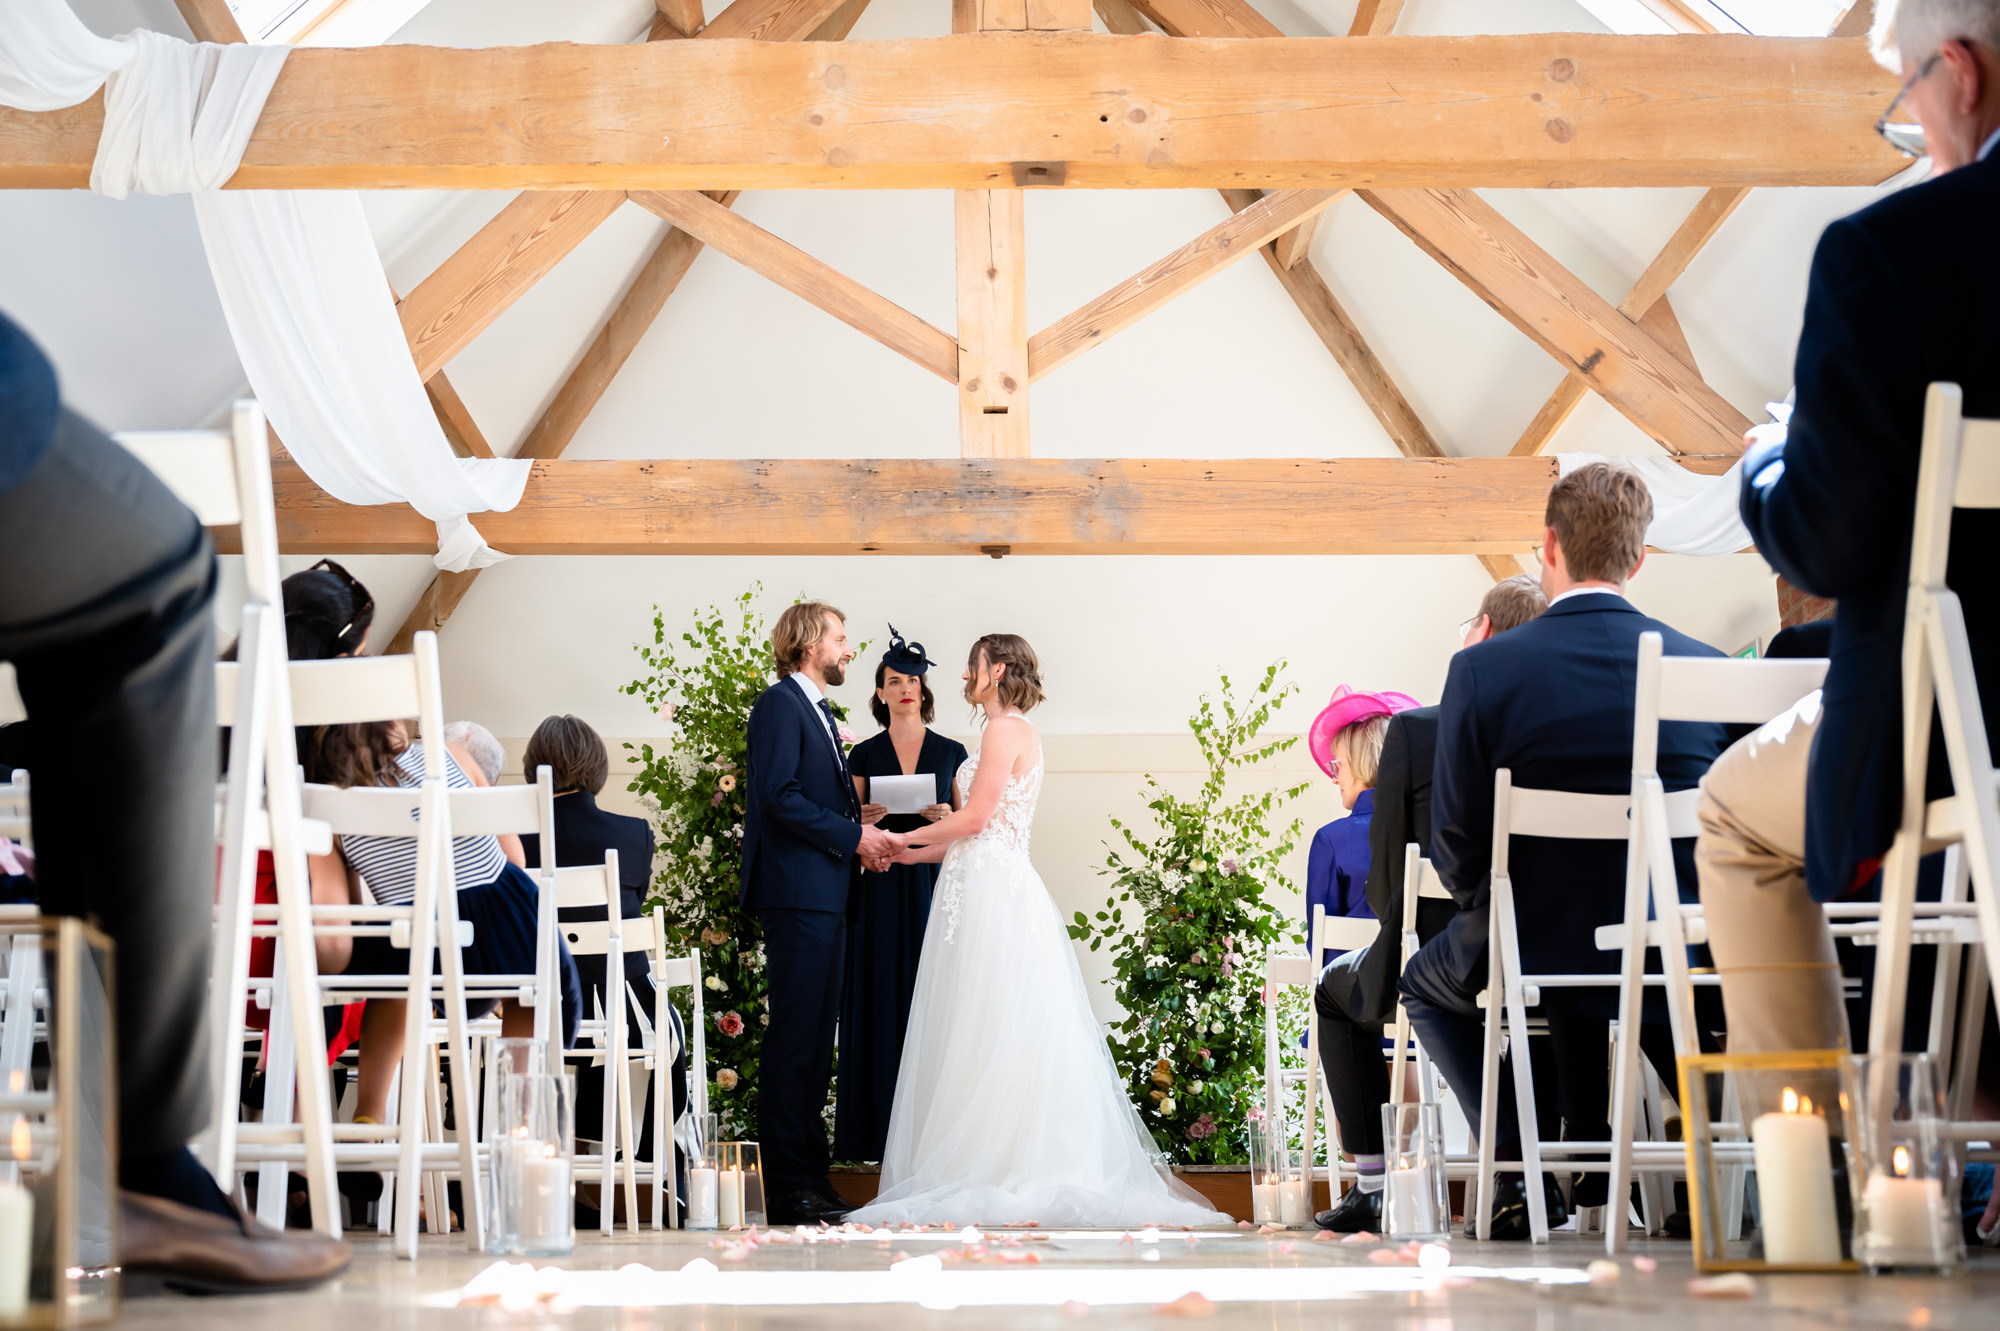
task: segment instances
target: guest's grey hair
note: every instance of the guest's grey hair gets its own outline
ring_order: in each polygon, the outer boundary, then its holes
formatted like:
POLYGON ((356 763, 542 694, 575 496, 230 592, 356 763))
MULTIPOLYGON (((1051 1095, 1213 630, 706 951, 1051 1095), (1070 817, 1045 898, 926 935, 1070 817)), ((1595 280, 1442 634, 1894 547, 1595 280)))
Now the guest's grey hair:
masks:
POLYGON ((471 757, 489 784, 496 784, 505 760, 504 748, 488 729, 476 722, 459 721, 446 724, 444 731, 445 743, 463 748, 471 757))
POLYGON ((1906 64, 1923 60, 1949 40, 1968 40, 2000 52, 2000 0, 1879 0, 1870 33, 1871 50, 1878 62, 1899 75, 1906 64))

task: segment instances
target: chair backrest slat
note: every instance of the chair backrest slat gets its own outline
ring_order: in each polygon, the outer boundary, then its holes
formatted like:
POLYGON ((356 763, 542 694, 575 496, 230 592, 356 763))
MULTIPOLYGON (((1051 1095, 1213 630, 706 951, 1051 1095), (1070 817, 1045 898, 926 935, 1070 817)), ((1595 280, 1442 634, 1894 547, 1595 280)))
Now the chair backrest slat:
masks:
MULTIPOLYGON (((556 900, 559 908, 569 909, 606 907, 609 896, 616 891, 615 880, 608 880, 605 865, 594 865, 581 867, 560 867, 555 870, 556 900)), ((571 924, 565 923, 563 928, 570 928, 571 924)))
POLYGON ((1829 663, 1824 658, 1763 660, 1663 656, 1660 662, 1658 719, 1662 720, 1761 724, 1779 715, 1822 684, 1829 663))
POLYGON ((418 787, 364 787, 342 788, 321 784, 305 784, 302 800, 305 817, 327 822, 335 833, 410 838, 419 836, 419 816, 422 792, 418 787))
POLYGON ((1511 835, 1594 840, 1626 840, 1630 835, 1629 795, 1605 795, 1521 788, 1512 786, 1507 830, 1511 835))
POLYGON ((1961 446, 1953 497, 1953 507, 1983 509, 2000 508, 2000 420, 1966 419, 1962 421, 1961 446))
POLYGON ((419 717, 423 705, 415 657, 400 655, 351 658, 292 663, 289 668, 294 723, 300 726, 329 725, 419 717))
MULTIPOLYGON (((538 788, 530 785, 449 790, 453 836, 497 835, 511 833, 539 833, 538 788)), ((594 867, 590 872, 602 872, 601 868, 594 867)))
POLYGON ((229 431, 190 431, 124 432, 115 436, 117 442, 141 460, 195 514, 204 527, 239 525, 242 519, 234 441, 229 431))

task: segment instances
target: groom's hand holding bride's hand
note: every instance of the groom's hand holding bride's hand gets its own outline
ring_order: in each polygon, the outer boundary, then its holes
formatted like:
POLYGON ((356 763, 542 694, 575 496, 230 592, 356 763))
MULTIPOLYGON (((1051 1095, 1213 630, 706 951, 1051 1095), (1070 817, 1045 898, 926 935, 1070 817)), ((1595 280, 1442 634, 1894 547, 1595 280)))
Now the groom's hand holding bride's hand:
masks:
POLYGON ((874 825, 864 825, 861 830, 861 838, 855 852, 866 871, 881 872, 887 868, 894 856, 904 848, 901 838, 874 825))

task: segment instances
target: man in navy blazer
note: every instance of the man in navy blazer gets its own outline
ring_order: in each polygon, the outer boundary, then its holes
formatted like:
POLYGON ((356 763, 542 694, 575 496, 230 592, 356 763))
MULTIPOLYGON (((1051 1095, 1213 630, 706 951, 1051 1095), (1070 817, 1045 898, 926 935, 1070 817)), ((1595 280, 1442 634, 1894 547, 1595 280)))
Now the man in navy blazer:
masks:
MULTIPOLYGON (((1796 403, 1787 427, 1758 427, 1744 465, 1740 510, 1760 553, 1791 583, 1837 602, 1825 687, 1731 748, 1704 783, 1698 856, 1712 952, 1721 978, 1733 1052, 1845 1047, 1849 1040, 1836 953, 1820 904, 1866 887, 1894 838, 1902 795, 1901 651, 1924 401, 1930 382, 1957 382, 1968 417, 2000 417, 2000 79, 2000 1, 1903 0, 1879 57, 1906 75, 1902 100, 1916 116, 1938 175, 1827 226, 1815 251, 1795 369, 1796 403)), ((1961 598, 1989 736, 2000 722, 2000 589, 1992 564, 2000 512, 1968 509, 1953 516, 1946 581, 1961 598)), ((1933 722, 1927 794, 1949 794, 1941 735, 1933 722)))
POLYGON ((825 689, 844 683, 849 651, 842 612, 822 603, 806 602, 788 607, 772 630, 772 644, 779 680, 754 703, 748 722, 747 793, 741 863, 741 902, 758 913, 764 936, 770 1023, 764 1039, 759 1089, 759 1128, 770 1224, 838 1223, 846 1209, 825 1179, 830 1161, 822 1114, 827 1098, 843 972, 845 912, 856 862, 881 868, 895 849, 882 829, 860 825, 860 805, 825 689))
MULTIPOLYGON (((1641 633, 1660 632, 1669 655, 1716 656, 1721 653, 1639 612, 1622 596, 1624 584, 1642 563, 1653 503, 1643 481, 1628 469, 1597 462, 1574 471, 1552 488, 1547 508, 1542 582, 1551 604, 1537 619, 1455 655, 1442 696, 1432 790, 1432 862, 1460 908, 1442 932, 1415 952, 1399 986, 1416 1032, 1470 1117, 1480 1110, 1483 1013, 1474 1000, 1486 984, 1495 772, 1507 767, 1518 787, 1620 795, 1630 791, 1638 642, 1641 633)), ((1523 969, 1528 972, 1615 972, 1619 955, 1596 948, 1594 929, 1623 919, 1626 844, 1518 837, 1509 847, 1523 969)), ((1585 1141, 1608 1138, 1606 1029, 1616 990, 1544 990, 1543 1002, 1558 1070, 1556 1094, 1571 1136, 1585 1141)), ((1669 791, 1693 787, 1727 741, 1722 726, 1674 723, 1661 726, 1658 768, 1669 791)), ((1527 1237, 1526 1197, 1520 1175, 1505 1175, 1496 1191, 1494 1237, 1527 1237)), ((1519 1159, 1512 1094, 1503 1094, 1498 1108, 1497 1158, 1519 1159)), ((1684 888, 1693 888, 1691 845, 1675 846, 1684 888)), ((1551 1180, 1552 1224, 1565 1218, 1551 1180)))

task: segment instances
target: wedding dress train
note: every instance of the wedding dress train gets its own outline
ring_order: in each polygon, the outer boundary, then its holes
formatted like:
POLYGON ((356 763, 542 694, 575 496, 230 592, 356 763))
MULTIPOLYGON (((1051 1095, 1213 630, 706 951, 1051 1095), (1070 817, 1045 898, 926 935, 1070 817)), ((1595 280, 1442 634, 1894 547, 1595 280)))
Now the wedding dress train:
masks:
MULTIPOLYGON (((1167 1171, 1115 1071, 1062 918, 1029 859, 1030 830, 1043 778, 1040 759, 1028 774, 1012 776, 986 832, 953 843, 943 863, 927 926, 892 1110, 878 1199, 849 1218, 866 1223, 1040 1224, 1044 1226, 1133 1227, 1151 1224, 1222 1225, 1233 1223, 1167 1171)), ((960 770, 961 791, 969 791, 981 757, 977 752, 960 770)))

